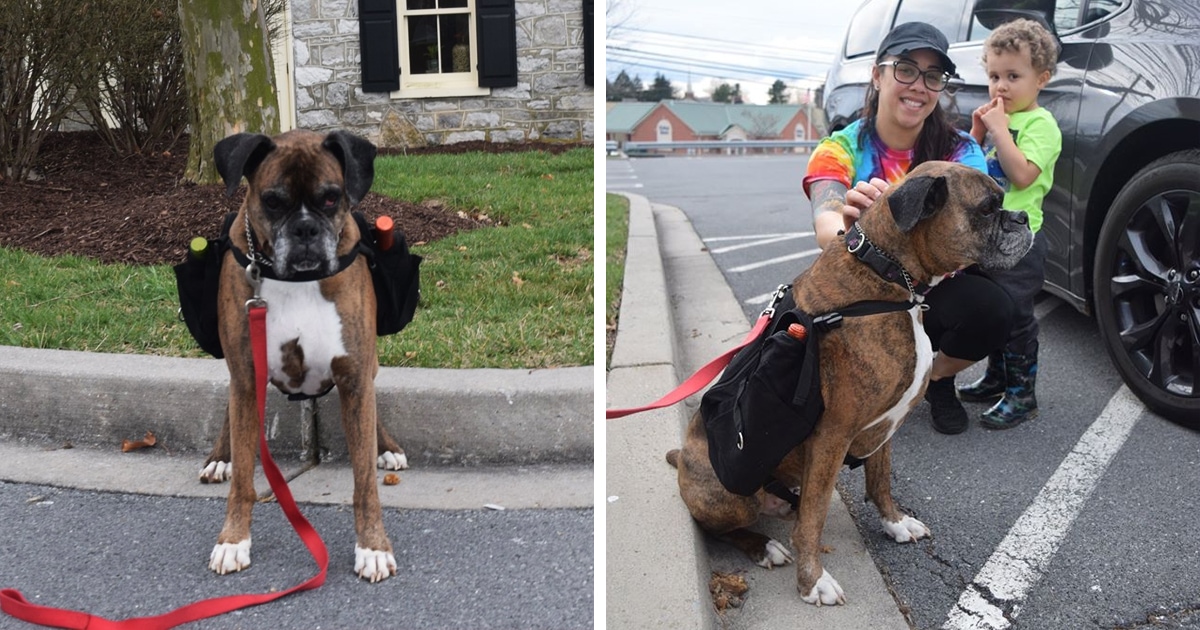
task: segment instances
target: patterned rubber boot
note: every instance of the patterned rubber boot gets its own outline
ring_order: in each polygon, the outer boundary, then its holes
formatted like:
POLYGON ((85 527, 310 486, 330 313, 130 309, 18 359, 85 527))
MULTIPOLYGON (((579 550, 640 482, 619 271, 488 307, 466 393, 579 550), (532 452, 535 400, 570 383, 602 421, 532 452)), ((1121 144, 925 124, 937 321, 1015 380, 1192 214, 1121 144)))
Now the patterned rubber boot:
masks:
POLYGON ((1001 398, 1005 391, 1006 380, 1004 354, 1001 350, 989 354, 987 366, 985 374, 973 383, 958 388, 958 398, 965 402, 990 402, 1001 398))
POLYGON ((936 431, 945 434, 957 434, 967 430, 969 420, 966 412, 956 395, 953 376, 939 380, 930 380, 924 398, 930 403, 932 424, 936 431))
POLYGON ((981 415, 981 423, 984 427, 992 429, 1006 429, 1014 427, 1037 416, 1037 403, 1035 395, 1035 386, 1038 367, 1036 349, 1030 354, 1016 354, 1005 352, 1004 357, 1006 369, 1006 388, 1002 399, 981 415))

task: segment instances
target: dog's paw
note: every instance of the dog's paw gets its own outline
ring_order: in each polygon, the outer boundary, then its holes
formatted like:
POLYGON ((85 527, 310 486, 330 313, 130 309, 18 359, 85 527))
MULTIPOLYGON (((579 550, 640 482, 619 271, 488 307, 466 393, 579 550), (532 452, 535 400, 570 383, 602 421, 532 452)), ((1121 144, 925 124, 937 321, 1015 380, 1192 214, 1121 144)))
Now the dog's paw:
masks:
POLYGON ((828 605, 844 605, 846 602, 843 589, 837 581, 830 575, 828 571, 823 569, 821 577, 808 593, 801 593, 801 598, 806 602, 817 606, 828 605))
POLYGON ((881 520, 885 533, 897 543, 904 543, 913 542, 919 539, 931 536, 931 531, 924 523, 915 518, 906 515, 898 522, 890 522, 884 519, 881 520))
POLYGON ((765 545, 763 558, 757 562, 758 565, 768 569, 778 566, 783 566, 793 561, 793 557, 791 553, 784 545, 773 539, 769 539, 765 545))
POLYGON ((212 571, 222 575, 242 570, 250 566, 250 556, 251 540, 248 538, 237 543, 218 543, 210 554, 209 567, 212 571))
POLYGON ((402 452, 397 452, 387 451, 377 457, 377 467, 381 469, 390 470, 405 470, 409 468, 407 460, 406 454, 402 452))
POLYGON ((232 474, 232 466, 230 462, 220 461, 211 461, 200 471, 199 478, 200 482, 205 484, 214 483, 220 483, 229 480, 232 474))
POLYGON ((386 579, 396 573, 397 567, 394 555, 390 552, 363 548, 356 545, 355 550, 355 572, 361 578, 373 583, 386 579))

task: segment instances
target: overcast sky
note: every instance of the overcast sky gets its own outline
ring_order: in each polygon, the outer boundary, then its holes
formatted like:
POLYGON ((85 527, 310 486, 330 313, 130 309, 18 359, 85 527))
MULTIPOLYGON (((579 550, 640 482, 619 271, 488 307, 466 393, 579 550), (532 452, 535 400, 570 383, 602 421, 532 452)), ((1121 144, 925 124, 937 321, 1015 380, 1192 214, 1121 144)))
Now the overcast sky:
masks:
POLYGON ((743 0, 734 2, 713 0, 607 0, 606 76, 610 81, 622 70, 639 77, 647 87, 660 72, 669 78, 682 96, 689 78, 697 96, 707 95, 721 82, 740 83, 747 102, 766 103, 769 85, 779 78, 794 92, 818 87, 861 0, 743 0))

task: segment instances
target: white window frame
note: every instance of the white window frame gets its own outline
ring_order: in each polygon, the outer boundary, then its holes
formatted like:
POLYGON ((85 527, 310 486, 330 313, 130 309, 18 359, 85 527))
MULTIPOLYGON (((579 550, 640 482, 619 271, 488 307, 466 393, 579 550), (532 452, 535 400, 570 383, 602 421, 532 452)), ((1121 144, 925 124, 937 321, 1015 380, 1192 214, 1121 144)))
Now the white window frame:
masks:
POLYGON ((408 10, 406 0, 397 0, 397 23, 401 73, 399 81, 399 90, 390 93, 392 98, 487 96, 491 94, 491 88, 479 86, 478 61, 479 47, 476 24, 477 9, 475 0, 467 0, 468 29, 470 42, 470 71, 459 73, 412 74, 413 62, 409 57, 407 18, 416 16, 463 14, 465 10, 461 7, 436 9, 408 10))

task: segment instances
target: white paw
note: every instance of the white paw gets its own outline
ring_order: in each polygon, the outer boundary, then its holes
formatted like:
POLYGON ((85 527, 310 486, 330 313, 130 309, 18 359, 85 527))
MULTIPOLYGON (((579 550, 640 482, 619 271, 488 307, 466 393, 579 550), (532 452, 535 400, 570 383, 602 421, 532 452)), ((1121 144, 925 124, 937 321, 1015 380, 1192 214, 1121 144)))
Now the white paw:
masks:
POLYGON ((199 478, 202 483, 219 483, 229 480, 232 474, 232 466, 230 462, 218 461, 214 461, 209 463, 200 473, 199 478))
POLYGON ((210 555, 209 568, 215 572, 222 575, 242 570, 250 566, 250 556, 251 540, 248 538, 237 543, 220 543, 216 545, 210 555))
POLYGON ((763 559, 756 564, 769 569, 775 566, 782 566, 793 561, 793 557, 788 549, 784 545, 773 539, 769 539, 765 547, 765 555, 763 559))
POLYGON ((807 594, 801 594, 802 599, 806 602, 817 606, 826 605, 844 605, 846 602, 843 589, 833 577, 827 571, 823 569, 822 576, 807 594))
POLYGON ((388 451, 378 456, 377 461, 377 467, 381 469, 390 470, 405 470, 409 468, 406 455, 407 454, 388 451))
POLYGON ((907 515, 899 522, 892 522, 882 519, 881 520, 885 533, 898 543, 904 543, 913 542, 922 538, 931 536, 931 532, 925 524, 917 519, 907 515))
POLYGON ((361 578, 374 583, 395 575, 397 567, 394 555, 390 552, 362 548, 356 545, 355 550, 355 572, 361 578))

